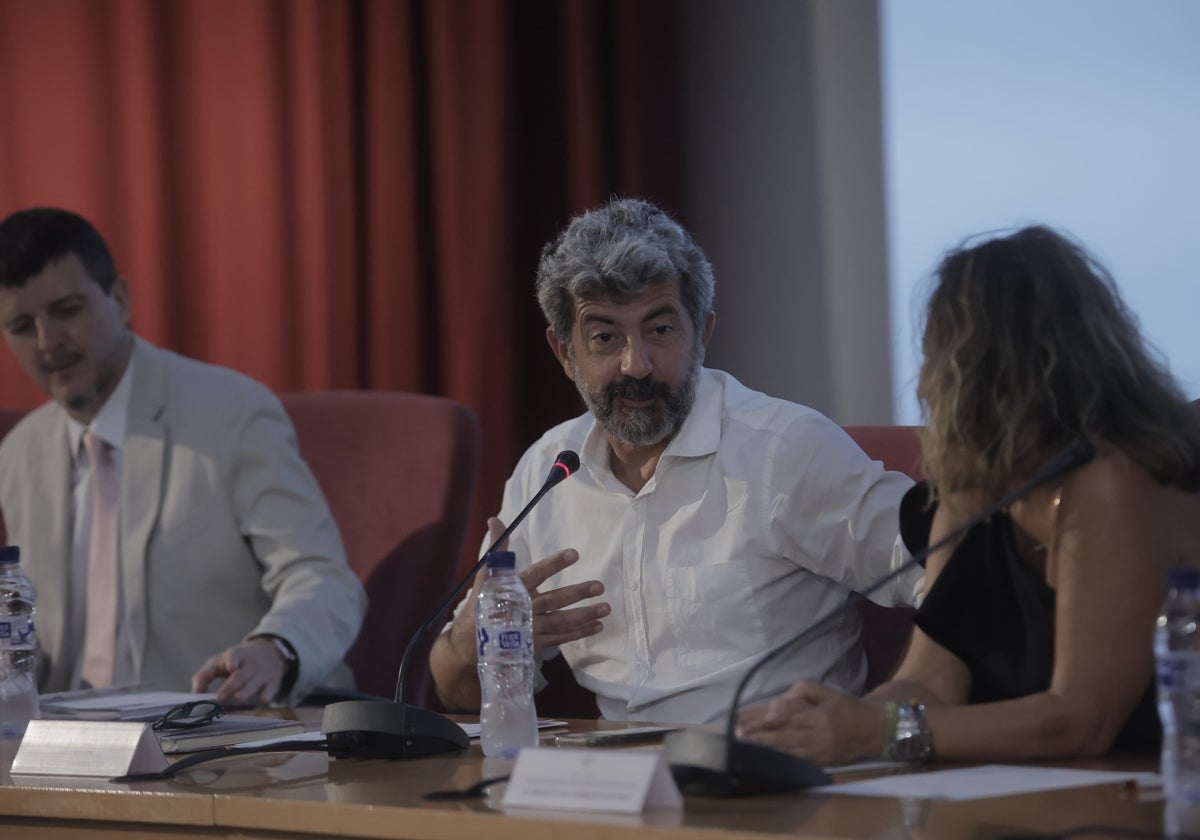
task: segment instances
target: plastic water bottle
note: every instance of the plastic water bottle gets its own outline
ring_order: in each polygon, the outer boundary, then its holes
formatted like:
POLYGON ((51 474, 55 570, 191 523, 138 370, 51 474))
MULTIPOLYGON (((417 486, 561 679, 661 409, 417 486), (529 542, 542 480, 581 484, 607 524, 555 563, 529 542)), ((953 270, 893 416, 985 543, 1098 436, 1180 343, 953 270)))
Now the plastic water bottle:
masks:
POLYGON ((512 552, 496 551, 487 556, 488 574, 476 601, 476 622, 478 646, 478 668, 482 699, 480 718, 482 752, 488 757, 512 757, 522 748, 537 746, 536 710, 533 699, 534 671, 532 606, 530 595, 515 571, 515 556, 512 552))
POLYGON ((1169 591, 1156 625, 1154 645, 1157 669, 1157 692, 1158 710, 1163 732, 1161 767, 1165 794, 1172 799, 1200 801, 1200 624, 1200 568, 1174 566, 1168 572, 1169 591))
POLYGON ((20 565, 20 549, 15 546, 2 546, 0 550, 0 739, 20 740, 30 720, 37 718, 39 711, 36 668, 37 649, 34 624, 35 598, 33 587, 20 565))

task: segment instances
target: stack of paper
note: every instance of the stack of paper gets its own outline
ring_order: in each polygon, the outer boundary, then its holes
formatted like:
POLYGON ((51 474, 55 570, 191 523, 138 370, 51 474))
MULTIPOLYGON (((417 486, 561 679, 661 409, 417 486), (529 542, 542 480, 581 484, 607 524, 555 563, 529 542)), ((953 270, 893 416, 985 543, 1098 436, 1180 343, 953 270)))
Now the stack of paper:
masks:
POLYGON ((101 690, 90 691, 63 692, 44 695, 40 698, 40 708, 43 719, 57 719, 155 721, 173 707, 184 703, 213 699, 214 695, 164 691, 101 690))
POLYGON ((159 733, 159 745, 164 753, 188 752, 301 733, 305 730, 300 722, 248 715, 229 715, 192 729, 166 730, 159 733))
MULTIPOLYGON (((459 726, 469 738, 475 739, 480 737, 480 731, 481 727, 479 723, 458 723, 459 726)), ((538 719, 536 727, 540 730, 562 727, 567 725, 566 721, 553 719, 538 719)))

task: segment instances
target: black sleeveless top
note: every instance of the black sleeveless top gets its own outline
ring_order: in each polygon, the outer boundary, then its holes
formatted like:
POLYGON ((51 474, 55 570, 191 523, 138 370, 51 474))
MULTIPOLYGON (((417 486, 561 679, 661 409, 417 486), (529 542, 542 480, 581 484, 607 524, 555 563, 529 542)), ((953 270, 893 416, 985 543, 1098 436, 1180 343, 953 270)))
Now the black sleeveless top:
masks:
MULTIPOLYGON (((971 679, 970 704, 1012 699, 1048 690, 1054 665, 1055 593, 1019 556, 1010 518, 1001 514, 970 530, 955 550, 916 613, 914 622, 932 639, 955 655, 969 668, 971 679)), ((1150 682, 1112 747, 1114 751, 1154 754, 1161 748, 1161 730, 1157 715, 1154 681, 1150 682)), ((928 486, 922 481, 908 492, 901 503, 900 530, 907 547, 912 554, 927 547, 935 506, 927 508, 928 486)))

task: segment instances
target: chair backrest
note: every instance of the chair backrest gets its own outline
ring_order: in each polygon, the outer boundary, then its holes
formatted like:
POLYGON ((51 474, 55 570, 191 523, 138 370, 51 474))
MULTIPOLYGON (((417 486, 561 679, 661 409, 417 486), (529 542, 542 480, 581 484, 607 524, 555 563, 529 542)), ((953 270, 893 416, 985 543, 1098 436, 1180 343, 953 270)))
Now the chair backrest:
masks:
POLYGON ((596 719, 601 716, 594 693, 578 684, 570 667, 563 656, 559 655, 545 662, 542 667, 542 674, 547 683, 545 687, 535 695, 535 703, 539 717, 586 719, 596 719))
MULTIPOLYGON (((868 667, 865 689, 870 690, 888 679, 900 660, 911 636, 913 609, 905 607, 888 608, 864 600, 860 606, 862 621, 862 643, 868 667)), ((851 426, 844 429, 872 459, 881 461, 887 469, 903 472, 915 480, 920 480, 924 475, 921 463, 918 426, 851 426)))
MULTIPOLYGON (((342 534, 349 563, 363 583, 370 601, 360 635, 346 657, 360 691, 391 697, 404 648, 434 606, 447 596, 455 581, 481 455, 478 423, 470 409, 449 399, 417 394, 379 391, 330 391, 286 394, 280 397, 296 428, 300 450, 315 475, 342 534)), ((435 702, 426 650, 415 650, 408 677, 407 699, 424 706, 435 702)))
POLYGON ((0 409, 0 440, 2 440, 8 433, 25 414, 25 411, 14 409, 0 409))
POLYGON ((924 476, 921 460, 921 452, 918 434, 921 427, 913 426, 883 425, 872 426, 846 426, 845 430, 871 459, 881 461, 886 469, 905 473, 915 480, 921 480, 924 476))

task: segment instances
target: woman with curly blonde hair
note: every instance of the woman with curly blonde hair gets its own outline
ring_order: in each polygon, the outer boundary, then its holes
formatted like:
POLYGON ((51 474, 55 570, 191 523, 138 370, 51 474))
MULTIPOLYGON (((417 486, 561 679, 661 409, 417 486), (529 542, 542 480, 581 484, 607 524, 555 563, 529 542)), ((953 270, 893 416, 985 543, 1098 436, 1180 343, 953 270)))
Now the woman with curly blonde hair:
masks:
POLYGON ((1077 244, 1046 227, 1031 227, 952 251, 941 263, 927 310, 918 392, 927 418, 921 442, 927 480, 913 489, 901 507, 901 530, 912 553, 947 536, 1005 494, 1019 487, 1073 440, 1087 440, 1097 452, 1088 463, 1038 487, 927 558, 926 596, 916 615, 912 642, 892 679, 861 699, 802 682, 767 707, 743 711, 739 733, 827 764, 881 755, 898 760, 1012 760, 1097 755, 1113 750, 1152 753, 1161 741, 1154 701, 1152 635, 1169 565, 1200 565, 1200 418, 1147 347, 1107 272, 1077 244))

